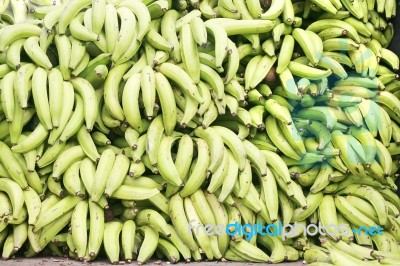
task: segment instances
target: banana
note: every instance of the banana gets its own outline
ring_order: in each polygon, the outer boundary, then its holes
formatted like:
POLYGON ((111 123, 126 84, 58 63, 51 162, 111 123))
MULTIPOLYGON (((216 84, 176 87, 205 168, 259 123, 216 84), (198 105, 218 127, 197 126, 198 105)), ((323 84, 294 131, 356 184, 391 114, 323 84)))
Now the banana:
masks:
POLYGON ((84 185, 82 181, 81 180, 80 173, 80 169, 81 161, 78 161, 70 166, 66 171, 63 176, 63 183, 64 187, 66 190, 70 195, 74 195, 82 197, 85 195, 86 190, 84 185))
POLYGON ((218 100, 222 100, 224 95, 224 83, 222 79, 218 74, 218 73, 208 66, 201 63, 199 67, 200 71, 200 75, 201 79, 209 84, 215 93, 217 97, 218 100))
POLYGON ((308 217, 318 208, 324 196, 322 192, 318 192, 314 194, 313 193, 309 193, 306 198, 307 204, 305 209, 301 208, 296 208, 293 214, 292 221, 297 221, 297 222, 305 220, 308 217))
POLYGON ((270 260, 270 257, 260 249, 256 246, 253 245, 246 241, 231 241, 230 243, 230 247, 234 252, 240 256, 244 257, 246 259, 255 262, 266 262, 270 260))
POLYGON ((332 70, 328 69, 329 70, 322 70, 314 68, 292 61, 293 62, 289 62, 288 67, 288 68, 294 75, 307 78, 311 80, 319 80, 327 77, 331 75, 332 74, 332 70))
POLYGON ((163 63, 167 61, 168 59, 169 61, 169 53, 168 53, 164 51, 156 51, 156 55, 155 53, 154 59, 153 61, 154 65, 158 65, 163 63))
POLYGON ((104 224, 104 236, 103 243, 106 254, 111 263, 115 263, 119 261, 120 249, 120 242, 119 240, 121 232, 123 227, 123 223, 122 222, 118 220, 113 220, 115 221, 111 221, 104 224))
POLYGON ((218 132, 218 133, 221 137, 225 145, 227 145, 231 151, 235 158, 238 164, 239 170, 243 170, 245 166, 246 162, 246 151, 244 145, 240 139, 235 133, 228 129, 220 126, 213 126, 212 128, 218 132))
POLYGON ((297 86, 294 80, 293 76, 291 72, 287 67, 279 76, 282 86, 281 88, 282 88, 285 94, 285 97, 296 100, 301 98, 299 94, 299 91, 297 86))
POLYGON ((7 194, 9 198, 12 208, 12 219, 19 219, 22 213, 22 211, 24 204, 24 197, 23 192, 20 186, 15 182, 7 178, 0 178, 1 190, 7 194))
POLYGON ((180 194, 176 194, 170 198, 170 205, 169 212, 171 219, 173 225, 179 236, 185 244, 189 247, 192 252, 198 250, 198 246, 193 237, 192 232, 188 231, 189 223, 186 217, 184 206, 184 200, 178 195, 180 194))
POLYGON ((28 238, 28 223, 26 222, 24 222, 19 224, 13 225, 13 234, 14 238, 13 240, 14 248, 13 252, 17 252, 22 246, 26 241, 28 238))
POLYGON ((276 71, 279 74, 281 74, 286 67, 288 66, 291 59, 294 47, 294 40, 293 36, 289 35, 285 35, 284 39, 283 39, 281 47, 282 51, 285 51, 285 53, 280 53, 278 57, 278 61, 276 71))
POLYGON ((183 92, 188 94, 196 100, 200 104, 204 102, 204 101, 200 95, 198 90, 194 82, 190 77, 184 70, 177 66, 173 64, 167 62, 162 64, 158 67, 158 71, 165 75, 168 79, 172 79, 178 86, 183 92))
POLYGON ((180 15, 179 14, 176 10, 171 9, 167 11, 164 15, 161 20, 161 34, 173 47, 173 49, 171 53, 173 58, 174 58, 175 62, 179 63, 182 59, 181 56, 181 52, 180 43, 177 34, 175 26, 175 24, 178 19, 180 15))
POLYGON ((149 209, 142 209, 135 218, 135 223, 139 226, 149 226, 155 230, 159 233, 166 237, 170 237, 171 233, 170 233, 168 228, 167 227, 167 223, 165 220, 157 211, 149 209))
POLYGON ((200 218, 196 210, 192 201, 189 197, 185 197, 187 198, 184 198, 184 207, 186 215, 189 221, 190 226, 184 229, 185 230, 189 230, 191 229, 197 242, 199 246, 203 251, 206 255, 208 259, 212 259, 213 257, 213 252, 209 236, 207 235, 202 227, 204 228, 204 224, 202 223, 200 218))
POLYGON ((15 102, 14 85, 14 81, 16 77, 16 72, 12 71, 5 75, 2 79, 0 83, 1 89, 0 95, 1 99, 0 104, 5 116, 8 123, 12 123, 14 115, 15 109, 15 102))
MULTIPOLYGON (((324 50, 327 51, 349 51, 350 58, 351 58, 353 54, 354 56, 352 60, 355 65, 357 61, 359 65, 361 60, 362 59, 359 59, 355 60, 355 57, 359 51, 358 49, 360 45, 355 42, 351 39, 347 38, 333 38, 331 39, 325 40, 323 43, 324 50), (354 50, 354 53, 350 53, 353 52, 354 50)), ((361 52, 358 56, 362 56, 361 52)))
POLYGON ((106 7, 107 1, 101 0, 92 0, 92 14, 96 14, 94 15, 96 16, 92 15, 91 21, 92 27, 92 31, 96 34, 100 34, 100 33, 103 28, 105 21, 106 11, 106 7))
POLYGON ((196 142, 198 150, 198 155, 196 164, 192 165, 193 169, 187 180, 184 187, 180 192, 180 197, 184 197, 188 196, 192 194, 201 186, 205 179, 206 179, 210 162, 209 148, 206 141, 197 138, 196 142))
POLYGON ((364 121, 360 110, 357 105, 353 105, 345 108, 343 108, 343 110, 348 118, 350 119, 357 128, 364 126, 364 121))
POLYGON ((89 53, 85 52, 83 56, 77 66, 75 67, 71 73, 71 76, 74 77, 78 76, 83 72, 85 71, 86 67, 90 66, 89 65, 90 57, 89 53))
POLYGON ((19 104, 17 105, 23 109, 25 109, 28 107, 27 104, 28 101, 30 88, 29 83, 36 68, 37 67, 33 64, 28 63, 20 67, 17 71, 17 77, 14 82, 14 86, 16 99, 19 104))
POLYGON ((273 0, 275 1, 271 1, 271 5, 267 11, 262 13, 259 15, 260 19, 275 19, 281 15, 284 9, 285 1, 281 1, 273 0))
POLYGON ((46 184, 49 191, 54 194, 60 197, 63 197, 65 193, 65 192, 60 182, 56 182, 53 178, 48 178, 48 176, 44 176, 47 178, 47 182, 46 184))
POLYGON ((178 137, 170 136, 162 136, 159 146, 159 150, 158 154, 157 165, 161 175, 166 181, 178 187, 183 185, 182 177, 178 171, 176 167, 172 158, 171 151, 172 145, 173 147, 174 142, 178 140, 178 137))
POLYGON ((52 68, 52 64, 49 59, 45 53, 39 46, 39 37, 35 36, 30 36, 32 37, 27 38, 23 46, 24 46, 24 50, 27 54, 32 60, 34 62, 39 66, 44 67, 42 68, 48 69, 52 68))
POLYGON ((336 196, 335 199, 335 204, 337 208, 343 216, 356 226, 360 227, 361 226, 372 226, 375 224, 371 219, 367 217, 354 207, 345 197, 341 196, 336 196))
POLYGON ((309 34, 307 34, 307 31, 311 31, 313 30, 309 28, 314 24, 311 24, 306 32, 304 29, 297 28, 293 29, 292 34, 292 35, 296 41, 301 47, 304 52, 313 65, 319 64, 318 63, 322 55, 322 51, 318 51, 316 45, 313 41, 309 34))
POLYGON ((224 180, 224 178, 228 170, 229 162, 227 152, 225 148, 223 148, 222 153, 223 157, 221 159, 220 164, 217 168, 212 174, 210 183, 207 189, 208 193, 212 193, 219 188, 222 184, 224 180))
POLYGON ((191 29, 190 24, 184 24, 180 30, 180 45, 181 55, 182 61, 184 68, 191 78, 196 85, 200 80, 200 65, 198 53, 197 44, 195 40, 191 29))
POLYGON ((126 185, 122 184, 110 197, 115 198, 125 200, 141 200, 148 199, 156 195, 160 192, 158 189, 154 188, 149 188, 135 187, 130 185, 126 185))
POLYGON ((381 166, 383 170, 385 176, 389 176, 391 171, 392 164, 393 164, 392 158, 390 155, 390 153, 384 145, 379 140, 375 140, 377 151, 376 155, 376 159, 381 166))
POLYGON ((58 33, 61 34, 65 34, 67 27, 78 13, 89 5, 90 5, 92 1, 91 0, 79 1, 75 0, 77 1, 72 1, 67 4, 66 5, 64 11, 60 17, 60 19, 58 23, 58 33))
POLYGON ((320 170, 313 183, 310 189, 311 193, 316 193, 322 190, 328 185, 329 185, 330 180, 329 179, 330 176, 333 172, 333 168, 327 163, 322 163, 321 166, 320 170))
POLYGON ((52 129, 52 125, 48 98, 47 91, 47 73, 43 68, 37 67, 32 76, 32 94, 37 112, 39 119, 46 130, 52 129))
POLYGON ((336 241, 338 241, 340 236, 338 234, 335 229, 334 231, 333 231, 328 228, 329 225, 338 225, 337 211, 336 210, 334 199, 333 197, 329 195, 325 195, 322 200, 320 205, 318 208, 318 216, 321 223, 326 229, 327 227, 326 233, 329 237, 336 241))
POLYGON ((7 237, 6 237, 3 245, 2 258, 5 259, 9 259, 12 255, 14 252, 14 233, 12 232, 10 232, 7 237))
POLYGON ((128 62, 119 65, 111 69, 108 74, 104 84, 104 102, 107 109, 110 114, 116 119, 120 121, 124 121, 125 117, 124 113, 119 101, 118 96, 118 90, 119 86, 115 84, 120 84, 123 76, 131 65, 132 64, 128 62))
POLYGON ((125 115, 127 121, 131 127, 139 131, 142 127, 141 117, 139 107, 140 80, 140 74, 134 74, 129 77, 124 87, 122 98, 122 108, 125 115))
POLYGON ((62 112, 63 92, 63 77, 61 71, 55 68, 54 68, 49 71, 47 78, 48 78, 49 96, 49 110, 51 114, 52 125, 56 128, 59 127, 62 112))
POLYGON ((157 231, 148 226, 143 226, 138 228, 138 231, 142 233, 144 238, 140 249, 138 255, 137 260, 139 264, 142 264, 149 260, 150 258, 154 253, 157 247, 159 239, 159 235, 157 231))
POLYGON ((6 61, 8 65, 14 69, 18 70, 21 66, 21 59, 20 55, 22 47, 23 47, 26 40, 27 39, 20 39, 16 41, 12 43, 11 43, 7 50, 6 57, 6 61))
POLYGON ((80 144, 86 155, 91 159, 96 162, 99 160, 100 156, 98 152, 95 144, 91 136, 88 132, 84 126, 82 126, 78 131, 76 136, 79 144, 80 144))
MULTIPOLYGON (((82 12, 78 13, 76 17, 73 19, 69 25, 69 29, 71 33, 72 36, 77 39, 83 41, 99 41, 100 37, 94 33, 92 31, 92 25, 88 25, 89 23, 91 24, 91 13, 92 15, 91 9, 87 9, 86 12, 82 12), (88 18, 86 17, 89 16, 88 18)), ((102 44, 98 44, 99 46, 102 44)))
POLYGON ((3 28, 2 33, 2 38, 0 42, 0 52, 4 52, 7 47, 12 43, 17 40, 23 38, 27 38, 31 37, 38 36, 40 35, 41 29, 36 25, 26 22, 22 22, 17 24, 7 26, 7 27, 3 28))
POLYGON ((178 148, 175 159, 174 163, 177 170, 180 176, 182 177, 182 181, 186 181, 187 180, 193 156, 194 150, 193 140, 192 139, 189 135, 186 134, 181 136, 178 146, 178 148))
POLYGON ((48 131, 45 128, 41 123, 39 123, 33 132, 32 132, 24 139, 19 142, 14 146, 10 149, 14 152, 21 153, 26 153, 35 149, 42 143, 44 142, 48 135, 48 131))
POLYGON ((205 140, 210 149, 210 164, 208 168, 209 173, 213 174, 219 168, 219 164, 223 158, 224 154, 223 150, 224 148, 224 143, 222 139, 218 133, 212 128, 203 129, 199 127, 194 131, 195 135, 205 140))
POLYGON ((161 252, 171 263, 175 263, 180 260, 180 255, 178 250, 173 244, 166 240, 162 238, 159 238, 156 252, 161 252))
POLYGON ((335 148, 341 149, 341 153, 340 157, 343 161, 346 166, 354 175, 365 176, 365 172, 361 159, 358 155, 358 153, 353 146, 349 143, 348 142, 348 138, 340 132, 336 130, 336 131, 332 132, 332 142, 335 148))
POLYGON ((374 140, 372 135, 369 131, 364 128, 362 128, 350 127, 350 129, 349 133, 355 137, 363 146, 364 152, 365 152, 366 162, 367 165, 372 163, 374 159, 377 152, 377 149, 375 144, 375 140, 374 140))
POLYGON ((88 201, 89 211, 89 225, 91 230, 89 230, 89 234, 88 238, 87 247, 88 252, 91 257, 96 257, 102 243, 104 231, 104 212, 102 208, 96 203, 90 200, 88 201))
MULTIPOLYGON (((58 202, 52 206, 47 209, 47 212, 43 213, 40 213, 37 219, 36 223, 34 227, 33 232, 39 232, 39 230, 43 228, 70 211, 71 210, 82 200, 80 197, 72 196, 66 196, 66 197, 62 199, 58 202)), ((42 207, 43 209, 43 204, 42 207)))
POLYGON ((109 149, 107 149, 101 154, 95 174, 95 178, 96 182, 93 183, 93 186, 91 192, 91 200, 95 202, 97 202, 104 193, 110 175, 114 165, 115 164, 116 156, 113 150, 109 149))
POLYGON ((138 23, 138 27, 137 40, 141 41, 148 31, 149 31, 150 27, 151 17, 148 9, 145 4, 138 0, 131 1, 125 0, 119 2, 117 6, 120 7, 126 7, 130 9, 133 12, 137 19, 138 23))
POLYGON ((161 141, 162 135, 164 131, 164 127, 162 121, 162 117, 163 116, 159 115, 158 116, 154 118, 152 122, 150 123, 149 128, 147 133, 146 148, 146 153, 148 154, 151 165, 156 165, 158 160, 158 153, 160 148, 159 146, 161 141))
MULTIPOLYGON (((130 9, 126 7, 119 7, 116 11, 119 17, 121 22, 117 40, 115 43, 115 46, 113 50, 108 52, 112 52, 112 56, 111 59, 113 62, 117 62, 132 43, 135 43, 138 32, 135 30, 131 30, 136 28, 136 17, 134 13, 130 9)), ((115 33, 112 33, 112 36, 107 37, 107 22, 108 12, 105 16, 106 36, 106 41, 110 42, 111 40, 115 33)), ((107 48, 112 49, 112 44, 110 47, 107 42, 107 48)), ((107 4, 106 6, 106 13, 107 11, 107 4)))
POLYGON ((378 216, 372 205, 367 201, 358 197, 354 196, 346 196, 346 199, 355 207, 361 212, 376 223, 377 224, 379 224, 378 216))
POLYGON ((245 91, 249 91, 250 89, 250 83, 251 83, 256 69, 258 64, 262 58, 262 56, 261 55, 257 55, 253 57, 252 57, 248 63, 246 67, 244 76, 245 82, 245 91))
POLYGON ((144 104, 145 112, 146 115, 148 120, 154 119, 153 118, 154 114, 153 114, 155 102, 156 95, 155 76, 154 71, 148 66, 147 66, 142 69, 141 74, 141 78, 140 85, 143 103, 144 104))
POLYGON ((83 258, 85 256, 86 252, 88 235, 87 234, 86 220, 88 213, 88 209, 89 209, 87 201, 80 201, 75 207, 71 219, 71 229, 72 239, 76 249, 76 252, 79 258, 83 258))
POLYGON ((107 66, 103 65, 98 65, 94 70, 94 71, 87 76, 85 78, 90 82, 92 86, 96 88, 100 86, 104 81, 106 77, 108 74, 108 70, 107 66))
POLYGON ((161 107, 163 110, 163 122, 165 130, 166 135, 171 135, 176 124, 176 111, 174 107, 175 105, 175 100, 173 96, 172 89, 166 77, 160 73, 156 72, 155 75, 155 81, 156 91, 158 96, 160 100, 161 107))
POLYGON ((207 34, 212 35, 214 39, 215 47, 216 66, 218 67, 222 67, 222 63, 224 60, 227 54, 228 42, 228 37, 227 32, 222 26, 217 23, 213 23, 213 20, 208 20, 204 23, 205 25, 207 30, 207 34))
POLYGON ((271 115, 269 115, 266 120, 266 128, 268 136, 270 137, 272 141, 277 147, 279 149, 286 155, 296 160, 300 160, 301 157, 289 143, 285 138, 279 126, 277 119, 275 118, 271 115))
POLYGON ((22 169, 11 150, 4 142, 0 142, 0 149, 1 153, 0 157, 0 161, 11 178, 14 181, 23 189, 27 189, 28 185, 26 178, 22 169))
POLYGON ((61 175, 74 163, 78 161, 84 159, 85 155, 82 148, 78 145, 70 145, 63 150, 55 160, 53 164, 53 170, 52 175, 53 179, 58 180, 59 180, 61 175))
POLYGON ((96 118, 98 114, 97 100, 94 89, 89 82, 82 78, 78 77, 71 79, 71 84, 72 84, 75 91, 82 97, 84 104, 84 114, 86 126, 87 130, 90 132, 92 131, 96 118))
POLYGON ((123 154, 120 154, 116 155, 114 164, 111 170, 113 174, 113 178, 108 178, 105 188, 104 194, 108 197, 112 195, 115 190, 122 184, 128 172, 130 164, 129 158, 125 155, 123 154))
POLYGON ((25 190, 24 189, 23 194, 26 207, 27 205, 28 217, 28 224, 31 225, 35 225, 36 220, 39 214, 42 204, 39 195, 31 188, 29 188, 25 190))
POLYGON ((77 133, 81 126, 83 125, 84 121, 84 110, 83 101, 81 97, 77 94, 75 94, 75 103, 76 103, 74 112, 73 113, 64 128, 59 138, 59 141, 64 142, 65 142, 70 138, 76 133, 77 133))
POLYGON ((59 57, 60 70, 64 80, 69 80, 71 77, 71 71, 69 68, 69 63, 71 59, 72 55, 72 48, 71 43, 67 36, 65 35, 60 35, 56 34, 54 37, 54 41, 56 45, 57 51, 57 52, 60 56, 59 57))
POLYGON ((381 60, 386 63, 395 71, 397 71, 399 68, 399 61, 400 63, 398 56, 391 51, 391 50, 384 48, 382 48, 381 53, 381 60))

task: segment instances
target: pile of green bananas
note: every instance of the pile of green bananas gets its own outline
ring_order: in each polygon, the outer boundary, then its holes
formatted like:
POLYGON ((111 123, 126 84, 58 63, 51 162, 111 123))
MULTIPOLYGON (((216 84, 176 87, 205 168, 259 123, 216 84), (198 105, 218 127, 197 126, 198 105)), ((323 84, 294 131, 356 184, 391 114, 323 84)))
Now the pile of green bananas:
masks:
POLYGON ((396 15, 397 2, 393 0, 125 0, 0 0, 0 250, 4 259, 16 256, 57 255, 85 261, 107 256, 111 263, 135 260, 141 264, 155 258, 165 259, 171 262, 213 260, 277 263, 302 259, 311 265, 400 265, 400 199, 396 192, 400 166, 400 94, 399 59, 388 47, 394 35, 391 19, 396 15), (241 234, 208 234, 200 227, 231 224, 298 225, 303 229, 289 234, 251 234, 250 226, 241 234), (339 228, 338 232, 310 234, 305 229, 309 225, 339 228), (383 228, 381 234, 370 234, 358 228, 383 228), (341 232, 341 225, 348 225, 347 233, 341 232))

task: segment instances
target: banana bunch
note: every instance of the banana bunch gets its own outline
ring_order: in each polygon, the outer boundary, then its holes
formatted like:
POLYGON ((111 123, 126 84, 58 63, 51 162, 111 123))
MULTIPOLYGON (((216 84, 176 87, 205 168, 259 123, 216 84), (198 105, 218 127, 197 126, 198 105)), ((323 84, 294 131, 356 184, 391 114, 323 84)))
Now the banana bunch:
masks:
POLYGON ((240 262, 277 263, 302 259, 311 265, 399 264, 400 200, 396 192, 400 166, 400 98, 399 57, 388 48, 395 34, 391 20, 396 14, 397 1, 352 0, 273 1, 243 0, 77 0, 61 1, 39 0, 0 0, 0 249, 4 259, 22 255, 30 257, 40 254, 62 256, 88 262, 106 255, 110 263, 137 261, 140 265, 158 257, 173 263, 180 261, 225 260, 240 262), (256 232, 255 225, 295 227, 301 225, 297 231, 261 235, 256 232), (324 226, 327 230, 312 238, 307 225, 324 226), (361 228, 377 228, 380 234, 368 234, 361 228), (206 229, 215 229, 212 235, 206 229))

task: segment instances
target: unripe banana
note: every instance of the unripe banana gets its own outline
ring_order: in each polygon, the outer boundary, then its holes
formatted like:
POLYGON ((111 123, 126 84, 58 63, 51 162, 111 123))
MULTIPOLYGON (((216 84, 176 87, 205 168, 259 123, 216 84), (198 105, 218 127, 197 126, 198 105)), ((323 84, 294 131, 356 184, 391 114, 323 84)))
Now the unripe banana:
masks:
POLYGON ((111 263, 116 263, 119 261, 120 249, 120 234, 123 227, 123 223, 119 220, 115 220, 104 224, 104 236, 103 243, 106 254, 111 263))
POLYGON ((79 258, 83 258, 86 254, 87 242, 88 237, 87 232, 86 221, 88 213, 88 203, 85 201, 80 201, 75 207, 72 215, 71 222, 71 229, 72 239, 76 248, 76 252, 79 258))

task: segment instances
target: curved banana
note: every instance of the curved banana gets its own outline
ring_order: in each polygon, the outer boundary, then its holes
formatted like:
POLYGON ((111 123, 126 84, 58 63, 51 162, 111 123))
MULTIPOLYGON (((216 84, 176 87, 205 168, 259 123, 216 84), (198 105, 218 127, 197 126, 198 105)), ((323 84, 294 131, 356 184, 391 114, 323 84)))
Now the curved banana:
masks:
POLYGON ((86 221, 88 213, 88 202, 84 201, 80 201, 75 207, 71 219, 71 229, 72 239, 75 246, 77 255, 79 258, 83 258, 86 254, 87 242, 88 237, 87 232, 86 221))
POLYGON ((81 1, 75 0, 66 4, 64 11, 60 17, 58 23, 58 33, 61 34, 65 34, 66 31, 68 26, 76 15, 82 10, 88 6, 92 3, 92 0, 87 0, 81 1))
POLYGON ((127 63, 121 64, 111 69, 108 74, 104 84, 104 102, 106 107, 108 111, 113 117, 121 122, 125 120, 125 116, 118 97, 118 90, 119 86, 116 84, 120 84, 121 80, 122 80, 123 76, 131 65, 128 61, 127 63))
POLYGON ((144 66, 141 72, 141 83, 140 81, 142 99, 144 106, 145 111, 145 115, 146 115, 148 120, 149 120, 153 119, 156 94, 155 79, 155 75, 153 69, 149 66, 144 66))
POLYGON ((39 37, 35 36, 30 36, 32 37, 27 38, 24 44, 24 49, 27 54, 32 60, 34 62, 39 66, 48 69, 52 68, 52 64, 49 59, 45 52, 40 48, 39 43, 39 37))
POLYGON ((182 177, 178 171, 176 167, 172 158, 171 151, 172 145, 173 147, 174 142, 178 140, 178 137, 170 136, 163 136, 160 141, 159 148, 157 163, 158 168, 162 177, 168 182, 176 186, 182 186, 183 184, 182 177))
POLYGON ((176 108, 175 99, 173 95, 172 87, 167 79, 162 73, 156 72, 155 75, 155 86, 158 97, 160 101, 161 107, 163 111, 162 114, 165 133, 168 137, 172 134, 176 124, 176 108))
POLYGON ((96 257, 101 246, 103 238, 105 224, 104 223, 104 210, 96 203, 90 200, 88 201, 89 211, 89 227, 90 227, 87 246, 88 254, 92 257, 96 257))
POLYGON ((148 226, 142 226, 138 228, 138 231, 142 233, 143 235, 143 241, 140 249, 138 255, 137 260, 139 264, 142 264, 148 261, 154 253, 157 247, 159 239, 159 235, 157 231, 148 226))
MULTIPOLYGON (((124 53, 129 47, 132 42, 136 42, 137 31, 132 29, 136 29, 136 23, 137 23, 135 14, 128 8, 123 6, 116 9, 116 11, 121 21, 117 39, 114 50, 112 51, 112 55, 111 60, 116 63, 118 60, 124 53)), ((107 4, 106 9, 105 22, 107 22, 107 4)), ((108 38, 106 32, 106 40, 108 38)), ((107 23, 105 23, 105 24, 107 28, 107 23)), ((108 36, 111 38, 113 36, 108 36)), ((108 45, 107 46, 109 49, 108 45)))
POLYGON ((201 139, 197 139, 196 142, 198 151, 198 155, 196 163, 194 166, 192 164, 193 169, 186 182, 184 187, 180 192, 180 197, 185 197, 190 195, 194 193, 203 183, 207 176, 210 162, 209 147, 207 144, 207 142, 201 139))
POLYGON ((156 165, 158 160, 158 154, 160 149, 160 145, 162 137, 162 135, 164 131, 164 126, 162 122, 162 115, 158 115, 158 116, 154 118, 152 122, 150 124, 147 132, 146 147, 146 152, 149 157, 149 158, 151 165, 156 165))
POLYGON ((168 78, 173 80, 178 86, 182 91, 188 94, 196 100, 200 104, 204 102, 203 98, 201 97, 197 88, 194 82, 188 74, 182 69, 174 64, 166 62, 162 64, 158 67, 158 71, 165 75, 168 78))
POLYGON ((15 109, 15 103, 14 82, 17 72, 13 71, 10 72, 4 76, 0 82, 1 89, 0 94, 0 102, 1 108, 5 116, 8 123, 12 123, 14 115, 15 109))
POLYGON ((23 23, 13 24, 15 25, 10 25, 2 29, 2 37, 0 43, 0 52, 4 52, 7 47, 12 43, 17 40, 22 38, 26 38, 40 35, 41 29, 36 25, 26 22, 21 22, 23 23))
POLYGON ((79 77, 74 77, 76 78, 71 79, 71 82, 75 91, 82 97, 84 104, 84 114, 86 125, 86 127, 89 132, 92 131, 93 127, 99 111, 98 110, 97 98, 95 94, 95 90, 94 89, 90 83, 84 79, 79 77))
POLYGON ((69 80, 71 77, 71 69, 69 69, 69 62, 71 61, 72 53, 72 48, 71 43, 69 39, 66 35, 62 35, 56 34, 54 37, 54 43, 56 44, 57 52, 59 55, 59 67, 64 80, 69 80))
POLYGON ((191 29, 190 24, 184 24, 180 30, 180 45, 181 55, 183 66, 186 71, 189 75, 196 85, 200 80, 200 63, 198 53, 197 44, 195 40, 191 29))
POLYGON ((43 228, 47 225, 56 220, 71 210, 82 200, 80 197, 72 196, 66 196, 66 197, 62 199, 51 207, 49 207, 45 213, 40 213, 38 217, 37 221, 33 230, 33 232, 39 232, 39 230, 43 228))
POLYGON ((106 254, 111 263, 116 263, 119 261, 120 251, 120 237, 121 231, 123 227, 123 223, 119 220, 115 220, 104 224, 104 234, 103 243, 106 254))

